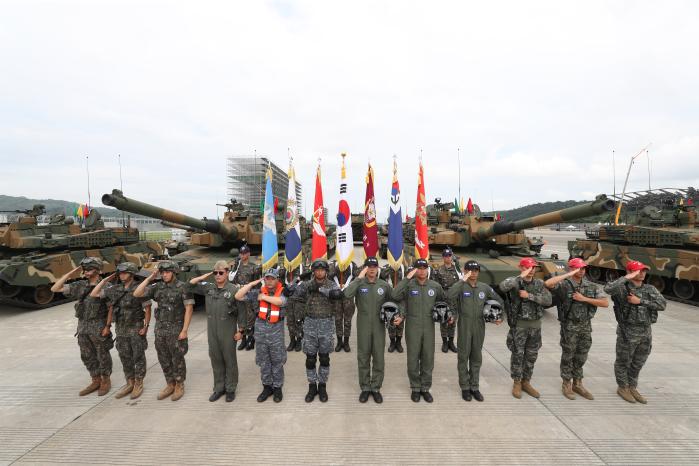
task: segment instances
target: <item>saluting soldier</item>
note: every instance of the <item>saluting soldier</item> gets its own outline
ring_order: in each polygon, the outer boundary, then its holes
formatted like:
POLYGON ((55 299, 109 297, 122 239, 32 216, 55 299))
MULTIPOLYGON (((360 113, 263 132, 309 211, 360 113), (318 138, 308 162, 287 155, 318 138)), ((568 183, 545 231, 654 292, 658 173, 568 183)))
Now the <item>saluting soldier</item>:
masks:
MULTIPOLYGON (((434 280, 439 282, 445 292, 449 290, 453 284, 457 283, 461 279, 462 274, 457 265, 453 259, 453 251, 448 246, 442 251, 443 264, 435 270, 434 280)), ((440 324, 440 333, 442 340, 442 344, 441 351, 446 354, 448 351, 457 352, 457 348, 454 344, 454 339, 456 324, 454 323, 445 322, 440 324)))
MULTIPOLYGON (((355 312, 355 303, 353 299, 344 297, 333 302, 335 310, 335 324, 337 340, 335 348, 335 352, 339 352, 343 350, 346 352, 351 352, 349 341, 351 333, 352 319, 355 312)), ((353 262, 341 273, 336 261, 333 261, 330 268, 329 278, 335 282, 340 289, 344 289, 358 274, 358 266, 353 262)))
MULTIPOLYGON (((238 260, 230 273, 229 278, 233 283, 241 286, 261 278, 261 267, 250 260, 250 248, 246 245, 242 245, 239 250, 239 256, 238 260)), ((246 318, 246 322, 244 334, 237 349, 242 350, 244 349, 248 351, 254 349, 255 343, 254 331, 256 315, 256 309, 253 303, 246 301, 237 301, 238 305, 246 318)))

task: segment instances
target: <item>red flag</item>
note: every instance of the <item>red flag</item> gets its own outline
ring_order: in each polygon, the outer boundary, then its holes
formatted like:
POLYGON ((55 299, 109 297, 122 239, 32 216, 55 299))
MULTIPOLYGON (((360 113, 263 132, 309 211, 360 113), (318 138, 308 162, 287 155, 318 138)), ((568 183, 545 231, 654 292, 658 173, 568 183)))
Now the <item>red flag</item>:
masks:
POLYGON ((274 209, 274 210, 275 215, 278 211, 279 209, 278 203, 279 205, 278 198, 277 199, 275 196, 273 205, 274 209))
POLYGON ((501 220, 501 216, 498 212, 496 215, 496 221, 500 221, 501 220))
POLYGON ((317 171, 315 191, 314 206, 312 221, 312 260, 320 258, 327 259, 327 243, 324 214, 323 198, 322 191, 320 166, 318 166, 317 171))
POLYGON ((429 252, 427 226, 426 203, 423 169, 422 163, 420 161, 419 172, 418 185, 416 209, 415 222, 415 258, 429 259, 429 252))
POLYGON ((467 205, 467 211, 469 214, 473 214, 474 212, 474 208, 470 197, 469 197, 467 205))
POLYGON ((378 231, 376 219, 376 215, 374 191, 373 170, 369 164, 366 180, 365 209, 364 213, 363 236, 363 245, 365 257, 376 257, 378 253, 378 231))

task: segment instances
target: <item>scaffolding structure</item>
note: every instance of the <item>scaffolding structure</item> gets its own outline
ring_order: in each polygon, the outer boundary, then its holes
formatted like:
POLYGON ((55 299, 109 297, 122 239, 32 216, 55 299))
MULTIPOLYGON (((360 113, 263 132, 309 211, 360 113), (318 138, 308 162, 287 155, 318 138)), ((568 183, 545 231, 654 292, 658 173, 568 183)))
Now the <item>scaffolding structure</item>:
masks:
MULTIPOLYGON (((289 179, 286 169, 281 168, 263 156, 237 156, 227 158, 227 194, 229 198, 236 200, 252 211, 260 211, 264 201, 265 189, 265 175, 268 167, 271 166, 272 172, 272 186, 274 199, 278 199, 279 206, 286 206, 289 179)), ((295 188, 299 213, 303 215, 302 187, 300 183, 296 180, 295 188)))

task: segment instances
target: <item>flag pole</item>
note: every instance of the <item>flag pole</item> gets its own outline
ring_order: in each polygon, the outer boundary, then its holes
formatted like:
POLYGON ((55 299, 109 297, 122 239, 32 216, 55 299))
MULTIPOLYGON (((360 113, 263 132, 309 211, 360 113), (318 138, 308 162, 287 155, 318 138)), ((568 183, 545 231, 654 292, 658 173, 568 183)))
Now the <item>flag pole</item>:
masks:
MULTIPOLYGON (((120 179, 120 189, 123 194, 123 183, 122 170, 121 157, 119 153, 118 156, 119 169, 120 179)), ((122 209, 122 227, 126 229, 125 213, 122 209)))

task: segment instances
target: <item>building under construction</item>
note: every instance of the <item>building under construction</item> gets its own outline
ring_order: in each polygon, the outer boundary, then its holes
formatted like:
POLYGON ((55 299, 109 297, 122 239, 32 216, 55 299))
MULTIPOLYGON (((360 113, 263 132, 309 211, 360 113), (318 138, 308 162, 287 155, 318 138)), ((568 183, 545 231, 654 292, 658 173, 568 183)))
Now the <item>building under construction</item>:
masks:
MULTIPOLYGON (((272 170, 272 185, 274 198, 278 199, 280 205, 285 205, 288 193, 288 175, 286 170, 281 168, 265 157, 240 156, 242 157, 228 157, 227 162, 227 194, 229 198, 234 199, 241 203, 249 210, 260 210, 263 205, 265 192, 265 173, 270 165, 272 170)), ((302 188, 300 183, 296 181, 295 190, 299 211, 303 212, 302 188)))

